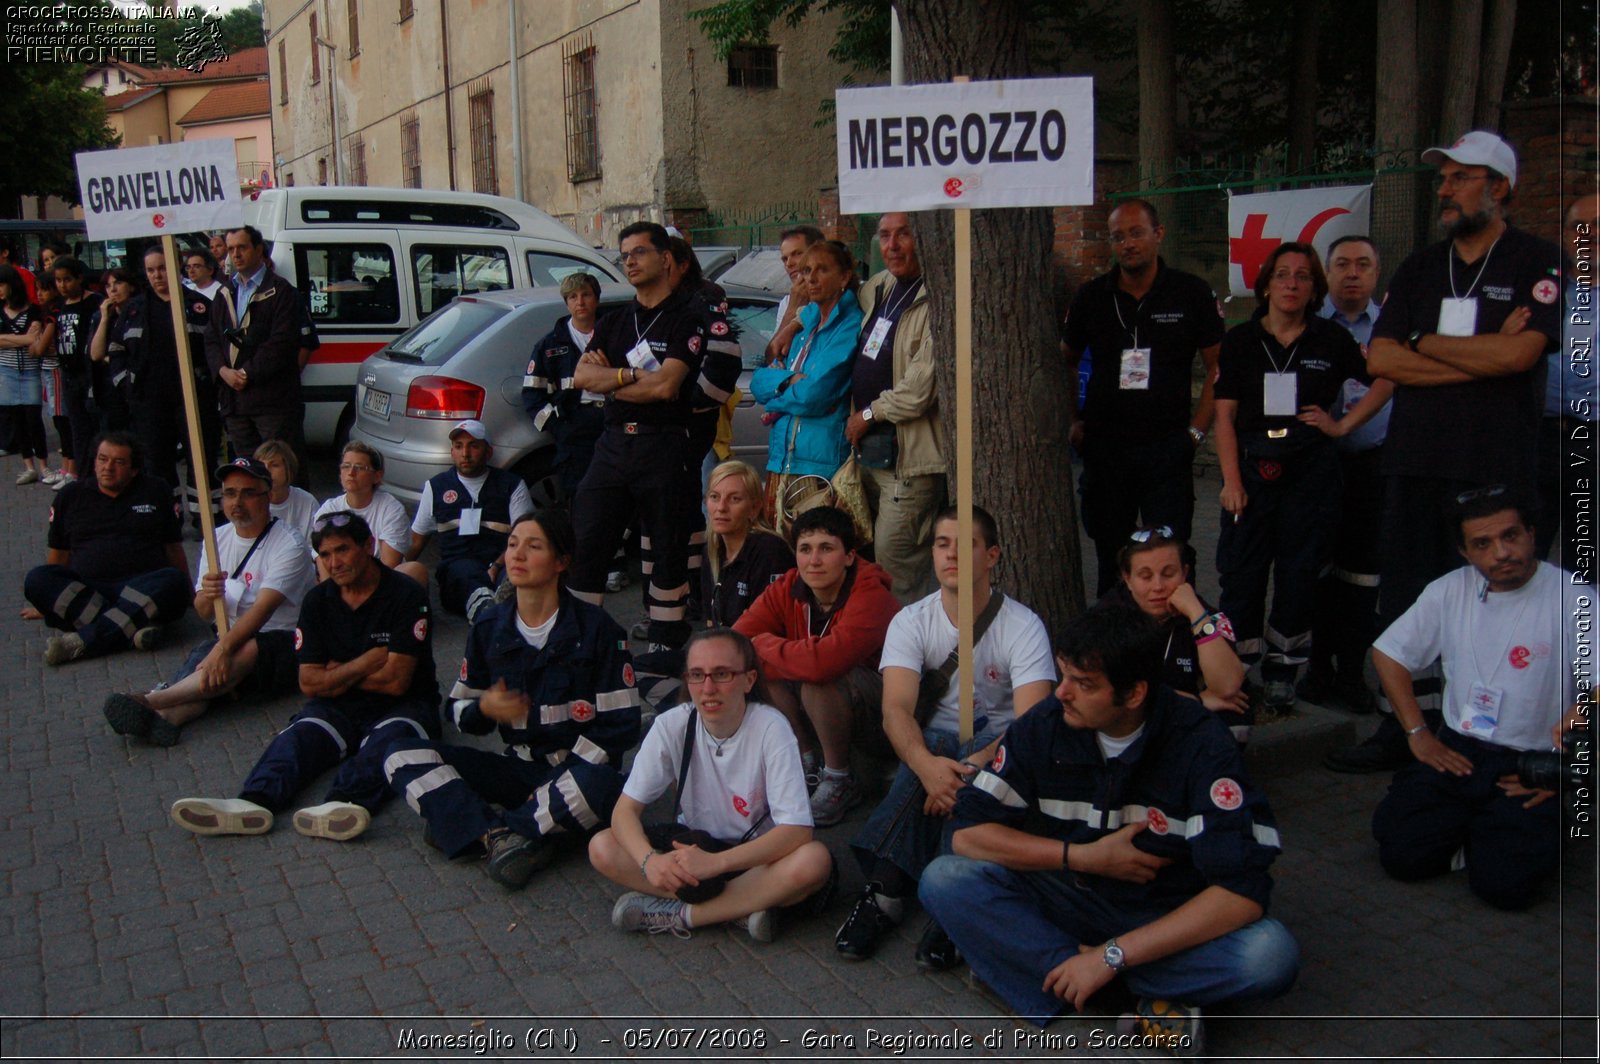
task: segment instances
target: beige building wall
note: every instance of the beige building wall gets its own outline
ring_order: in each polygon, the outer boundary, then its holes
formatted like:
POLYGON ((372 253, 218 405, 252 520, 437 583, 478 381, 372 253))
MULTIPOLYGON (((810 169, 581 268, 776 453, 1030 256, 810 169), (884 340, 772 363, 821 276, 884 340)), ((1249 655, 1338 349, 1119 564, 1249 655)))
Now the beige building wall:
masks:
POLYGON ((170 134, 171 127, 168 120, 169 110, 163 93, 157 93, 151 97, 124 111, 108 114, 108 125, 122 136, 121 147, 137 147, 174 142, 170 134))
POLYGON ((520 111, 521 197, 564 221, 595 244, 611 244, 622 226, 641 217, 692 225, 707 212, 741 211, 782 202, 814 201, 818 187, 833 183, 832 130, 813 128, 820 104, 844 75, 825 55, 834 25, 811 18, 804 33, 778 27, 779 89, 729 89, 726 68, 686 12, 709 0, 448 0, 414 0, 414 17, 398 23, 395 0, 372 0, 359 6, 360 53, 351 57, 347 3, 336 0, 264 0, 279 183, 314 184, 318 158, 328 158, 328 180, 353 179, 348 152, 359 137, 368 185, 402 185, 402 120, 413 112, 420 123, 422 187, 474 189, 469 96, 482 83, 493 88, 496 192, 509 197, 519 194, 512 133, 514 113, 520 111), (594 46, 601 177, 573 183, 568 177, 563 50, 584 39, 594 46), (310 17, 316 13, 321 37, 337 46, 332 61, 323 47, 320 84, 311 84, 310 17), (330 87, 336 112, 340 169, 336 171, 331 152, 330 87), (517 55, 518 107, 513 107, 511 57, 517 55), (288 69, 289 103, 279 104, 284 66, 288 69))
POLYGON ((259 179, 261 169, 272 169, 272 128, 268 117, 255 117, 180 127, 183 141, 211 139, 224 139, 234 142, 240 181, 259 179))

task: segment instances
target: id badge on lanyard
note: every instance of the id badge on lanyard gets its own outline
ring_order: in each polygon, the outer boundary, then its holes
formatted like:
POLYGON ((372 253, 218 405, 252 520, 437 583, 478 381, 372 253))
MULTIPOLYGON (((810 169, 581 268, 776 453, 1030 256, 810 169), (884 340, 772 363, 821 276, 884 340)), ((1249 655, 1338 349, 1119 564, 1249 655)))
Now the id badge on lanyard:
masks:
POLYGON ((1292 373, 1278 373, 1270 372, 1264 374, 1263 400, 1263 415, 1268 416, 1296 416, 1299 409, 1297 399, 1297 376, 1292 373))
POLYGON ((1475 335, 1478 315, 1478 301, 1476 297, 1444 298, 1441 303, 1437 334, 1444 336, 1467 337, 1475 335))
POLYGON ((1505 692, 1500 688, 1477 682, 1471 686, 1468 704, 1463 709, 1460 727, 1463 732, 1481 740, 1489 741, 1495 732, 1505 692))
POLYGON ((479 534, 481 527, 482 509, 476 507, 463 509, 460 513, 458 534, 464 536, 470 536, 479 534))
POLYGON ((886 319, 880 317, 875 323, 861 351, 863 356, 875 361, 881 350, 893 323, 886 319))
POLYGON ((654 355, 648 340, 641 339, 627 354, 627 361, 634 368, 648 372, 654 372, 660 368, 660 364, 654 355))
POLYGON ((1122 350, 1118 384, 1119 390, 1150 390, 1151 357, 1151 349, 1135 347, 1122 350))

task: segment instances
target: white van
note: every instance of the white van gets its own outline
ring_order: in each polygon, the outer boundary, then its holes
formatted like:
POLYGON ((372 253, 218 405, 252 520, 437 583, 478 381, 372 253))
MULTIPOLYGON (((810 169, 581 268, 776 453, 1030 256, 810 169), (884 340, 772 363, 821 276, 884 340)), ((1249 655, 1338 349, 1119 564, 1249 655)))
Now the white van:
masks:
POLYGON ((611 261, 545 212, 516 200, 484 194, 396 188, 310 186, 267 189, 245 199, 245 221, 261 231, 269 246, 275 269, 305 292, 322 344, 302 373, 308 442, 325 445, 345 437, 354 420, 356 373, 365 358, 461 294, 557 284, 570 273, 589 270, 605 282, 623 279, 611 261))

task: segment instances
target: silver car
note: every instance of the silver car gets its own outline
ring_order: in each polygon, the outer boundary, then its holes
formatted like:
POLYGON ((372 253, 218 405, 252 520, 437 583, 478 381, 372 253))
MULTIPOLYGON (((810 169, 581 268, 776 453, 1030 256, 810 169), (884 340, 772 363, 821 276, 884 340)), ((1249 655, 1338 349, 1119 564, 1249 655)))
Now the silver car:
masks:
MULTIPOLYGON (((492 464, 515 471, 528 484, 536 503, 555 501, 559 493, 553 470, 554 440, 548 433, 535 429, 522 406, 522 381, 533 347, 568 312, 557 288, 550 287, 462 295, 361 363, 357 378, 356 419, 350 435, 377 448, 385 457, 384 487, 414 507, 426 481, 450 466, 449 428, 460 419, 477 418, 484 422, 494 448, 492 464)), ((736 326, 744 353, 743 395, 735 417, 734 452, 760 469, 765 467, 768 432, 760 423, 760 409, 748 395, 749 371, 756 366, 774 330, 778 293, 732 286, 729 291, 729 323, 736 326)), ((600 314, 627 304, 634 292, 628 285, 606 285, 602 290, 600 314)))

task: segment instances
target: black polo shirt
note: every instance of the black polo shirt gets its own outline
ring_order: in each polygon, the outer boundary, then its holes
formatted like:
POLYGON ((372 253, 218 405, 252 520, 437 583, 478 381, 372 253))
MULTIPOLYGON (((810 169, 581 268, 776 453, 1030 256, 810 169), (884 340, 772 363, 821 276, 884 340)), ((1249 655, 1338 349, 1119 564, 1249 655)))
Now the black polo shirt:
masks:
POLYGON ((69 568, 85 580, 113 582, 168 567, 167 546, 182 541, 181 509, 174 499, 171 488, 162 479, 139 473, 118 496, 113 497, 101 492, 92 474, 61 489, 49 510, 48 548, 70 552, 69 568))
POLYGON ((378 587, 358 608, 352 609, 344 602, 338 586, 330 578, 312 588, 301 607, 296 637, 298 664, 325 665, 331 662, 350 662, 376 646, 418 659, 408 688, 400 698, 361 690, 358 686, 331 700, 345 710, 363 716, 382 712, 402 699, 437 703, 438 694, 432 650, 432 624, 427 592, 412 579, 382 566, 378 587))
POLYGON ((1297 416, 1269 416, 1264 413, 1265 375, 1278 372, 1293 373, 1296 379, 1297 410, 1311 404, 1331 411, 1346 378, 1371 383, 1359 345, 1345 328, 1311 313, 1300 336, 1286 348, 1264 327, 1261 317, 1229 330, 1222 342, 1215 398, 1238 402, 1234 426, 1239 435, 1287 429, 1291 438, 1323 437, 1319 429, 1298 421, 1297 416))
POLYGON ((1201 277, 1168 267, 1158 258, 1156 281, 1141 301, 1119 288, 1117 268, 1084 284, 1072 302, 1061 333, 1066 344, 1076 352, 1092 351, 1092 363, 1083 412, 1087 432, 1126 438, 1160 435, 1183 430, 1191 421, 1191 372, 1196 353, 1221 341, 1225 329, 1215 293, 1201 277), (1122 351, 1137 346, 1151 349, 1149 389, 1119 389, 1122 351))
POLYGON ((604 409, 605 423, 610 426, 633 422, 667 428, 687 427, 706 344, 708 324, 705 308, 697 295, 678 289, 654 307, 643 307, 637 299, 599 319, 588 349, 604 352, 610 366, 620 370, 629 366, 627 355, 642 340, 647 341, 657 362, 664 366, 669 359, 676 359, 689 365, 678 394, 669 400, 655 403, 635 403, 608 396, 604 409))
MULTIPOLYGON (((1385 474, 1510 483, 1532 480, 1536 468, 1537 434, 1542 413, 1545 360, 1540 358, 1530 370, 1512 375, 1431 387, 1401 385, 1396 388, 1382 468, 1385 474)), ((1561 338, 1560 252, 1556 245, 1509 226, 1486 258, 1470 264, 1462 262, 1448 239, 1410 255, 1396 272, 1372 335, 1402 342, 1413 332, 1437 333, 1442 300, 1452 297, 1450 272, 1453 267, 1456 294, 1478 299, 1476 334, 1494 334, 1515 307, 1529 307, 1533 316, 1526 327, 1545 336, 1545 354, 1556 350, 1561 338)))

